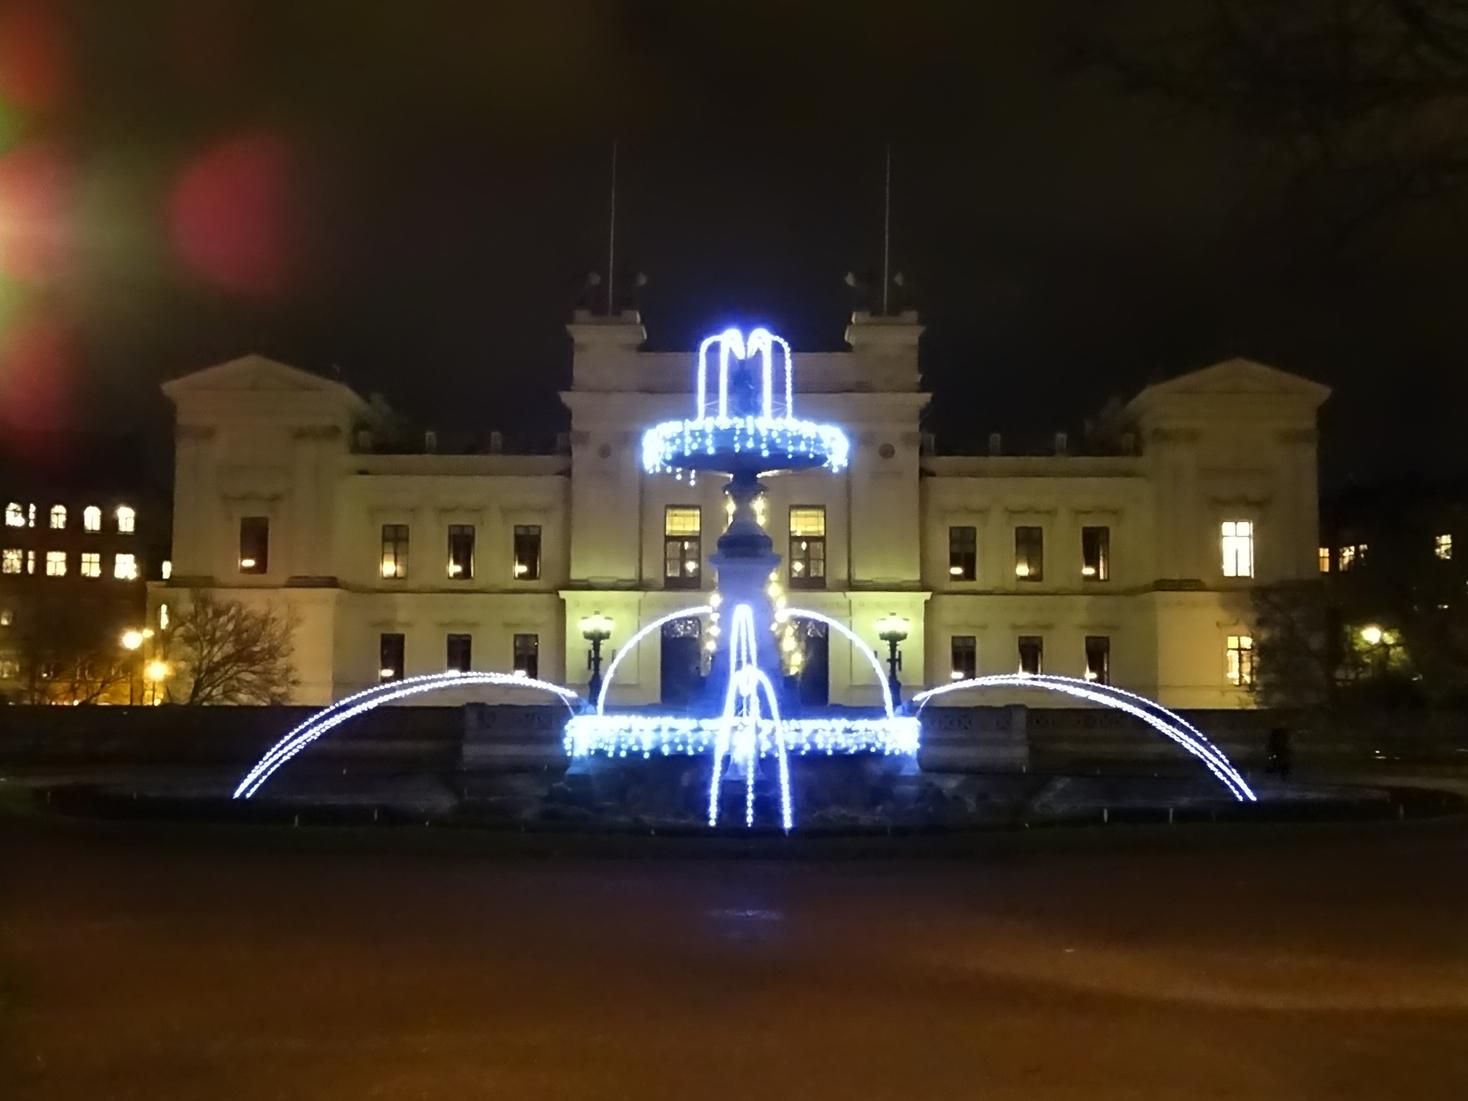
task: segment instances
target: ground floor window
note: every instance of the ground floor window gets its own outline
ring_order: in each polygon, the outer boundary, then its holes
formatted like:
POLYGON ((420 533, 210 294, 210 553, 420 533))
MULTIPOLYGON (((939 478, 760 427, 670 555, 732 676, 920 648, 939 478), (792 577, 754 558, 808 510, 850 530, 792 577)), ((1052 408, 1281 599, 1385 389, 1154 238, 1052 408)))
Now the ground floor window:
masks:
POLYGON ((1255 670, 1253 640, 1250 635, 1228 635, 1227 639, 1226 652, 1226 669, 1228 682, 1246 688, 1254 683, 1255 670))
POLYGON ((394 681, 403 679, 405 668, 405 636, 401 633, 381 633, 380 638, 379 680, 384 681, 394 681))
POLYGON ((539 640, 537 634, 519 633, 513 635, 513 669, 516 674, 539 679, 538 661, 539 640))
POLYGON ((972 635, 954 635, 950 641, 951 665, 951 680, 965 680, 977 676, 977 638, 972 635))
POLYGON ((1019 672, 1032 675, 1040 675, 1043 671, 1043 638, 1039 636, 1019 636, 1018 641, 1019 672))
POLYGON ((702 687, 702 649, 703 625, 698 617, 684 617, 665 623, 661 630, 660 671, 660 702, 671 707, 689 706, 695 702, 702 687))
POLYGON ((446 636, 446 670, 464 673, 469 672, 472 666, 472 643, 470 634, 458 633, 451 633, 446 636))
POLYGON ((1104 685, 1110 684, 1110 636, 1086 636, 1085 641, 1085 680, 1104 685))

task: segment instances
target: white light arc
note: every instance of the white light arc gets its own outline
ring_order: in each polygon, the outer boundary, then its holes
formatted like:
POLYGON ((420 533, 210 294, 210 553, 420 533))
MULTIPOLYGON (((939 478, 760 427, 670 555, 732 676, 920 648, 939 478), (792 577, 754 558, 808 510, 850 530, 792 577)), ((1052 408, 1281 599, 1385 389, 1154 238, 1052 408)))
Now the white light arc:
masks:
POLYGON ((476 685, 489 685, 535 690, 555 695, 568 705, 579 697, 570 689, 533 678, 498 672, 455 672, 420 676, 376 686, 348 697, 318 712, 281 738, 245 776, 235 790, 233 798, 250 798, 281 767, 319 737, 344 722, 393 700, 446 688, 476 685))
POLYGON ((1138 718, 1180 746, 1204 764, 1238 801, 1257 802, 1257 797, 1243 777, 1220 750, 1183 718, 1162 705, 1135 694, 1085 681, 1065 677, 1021 673, 984 676, 952 682, 920 693, 912 699, 920 711, 931 700, 956 691, 1001 687, 1035 688, 1060 693, 1115 709, 1138 718))
POLYGON ((614 655, 607 667, 596 703, 596 712, 603 715, 607 695, 618 667, 626 654, 634 650, 650 632, 675 619, 704 615, 713 611, 712 605, 704 604, 683 609, 669 613, 654 620, 645 625, 632 635, 629 639, 614 655))
POLYGON ((876 673, 877 682, 880 687, 886 714, 890 719, 894 714, 894 702, 891 695, 887 674, 880 659, 875 653, 859 636, 843 623, 822 613, 807 609, 785 608, 781 614, 791 617, 811 619, 834 628, 844 636, 861 652, 865 655, 876 673))

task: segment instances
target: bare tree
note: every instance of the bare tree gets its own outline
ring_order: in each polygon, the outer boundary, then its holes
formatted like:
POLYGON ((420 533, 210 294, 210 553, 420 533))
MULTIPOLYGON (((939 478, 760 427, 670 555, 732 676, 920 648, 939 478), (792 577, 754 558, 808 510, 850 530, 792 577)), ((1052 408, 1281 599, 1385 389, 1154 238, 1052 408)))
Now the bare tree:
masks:
POLYGON ((134 664, 132 655, 120 649, 113 619, 100 609, 73 596, 48 595, 22 603, 17 613, 18 627, 12 653, 18 667, 20 687, 15 702, 40 705, 49 704, 67 705, 105 703, 127 703, 134 664))
POLYGON ((238 600, 220 600, 208 592, 193 590, 185 606, 178 611, 162 642, 176 670, 169 691, 170 701, 193 705, 239 705, 284 703, 296 683, 293 660, 293 636, 297 624, 294 615, 271 606, 252 608, 238 600))
POLYGON ((1170 25, 1141 36, 1130 32, 1093 37, 1080 44, 1083 60, 1115 73, 1128 89, 1221 121, 1284 155, 1294 174, 1296 208, 1324 217, 1336 245, 1343 245, 1364 228, 1421 201, 1468 190, 1468 4, 1461 0, 1197 0, 1166 6, 1170 25))

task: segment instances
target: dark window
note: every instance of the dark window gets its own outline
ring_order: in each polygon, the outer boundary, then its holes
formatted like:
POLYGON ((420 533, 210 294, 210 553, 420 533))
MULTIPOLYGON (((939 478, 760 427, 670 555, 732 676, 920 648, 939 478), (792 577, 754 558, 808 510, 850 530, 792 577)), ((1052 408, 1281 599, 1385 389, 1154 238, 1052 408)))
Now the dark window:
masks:
POLYGON ((954 526, 949 528, 949 577, 957 581, 975 581, 977 574, 977 551, 976 528, 972 526, 954 526))
POLYGON ((1017 526, 1015 530, 1015 577, 1022 581, 1037 582, 1043 579, 1043 529, 1038 526, 1017 526))
POLYGON ((977 641, 974 635, 956 635, 951 637, 950 647, 951 655, 951 679, 958 680, 973 678, 977 675, 977 641))
POLYGON ((515 525, 513 533, 513 553, 514 557, 513 574, 515 580, 526 581, 540 580, 541 574, 541 527, 537 525, 515 525))
POLYGON ((666 506, 665 511, 664 568, 664 588, 699 588, 701 584, 701 510, 696 506, 666 506))
POLYGON ((669 621, 662 626, 660 667, 661 679, 661 702, 666 705, 681 707, 695 703, 702 685, 703 624, 696 616, 669 621))
POLYGON ((1019 665, 1019 672, 1034 675, 1040 675, 1043 671, 1043 640, 1041 636, 1019 636, 1018 641, 1019 665))
POLYGON ((405 524, 383 524, 381 530, 381 550, 380 573, 384 579, 406 579, 408 571, 409 527, 405 524))
POLYGON ((240 572, 247 574, 265 574, 268 569, 269 537, 269 517, 250 516, 241 518, 239 533, 239 558, 238 563, 240 572))
POLYGON ((472 652, 471 636, 467 634, 461 634, 451 633, 446 636, 446 668, 451 671, 466 672, 471 670, 472 652))
POLYGON ((1109 581, 1109 526, 1086 526, 1081 529, 1082 555, 1082 575, 1085 580, 1098 581, 1109 581))
POLYGON ((448 550, 447 577, 456 580, 471 580, 474 576, 475 529, 473 525, 449 525, 448 530, 448 550))
POLYGON ((513 637, 513 672, 532 678, 538 678, 538 635, 516 633, 513 637))
POLYGON ((1110 684, 1110 636, 1085 636, 1085 654, 1086 660, 1085 679, 1103 685, 1110 684))
POLYGON ((380 652, 379 679, 383 681, 401 680, 404 675, 405 636, 401 633, 382 633, 380 637, 380 652))
POLYGON ((789 584, 792 589, 823 589, 826 584, 826 528, 824 507, 799 506, 789 509, 789 584))

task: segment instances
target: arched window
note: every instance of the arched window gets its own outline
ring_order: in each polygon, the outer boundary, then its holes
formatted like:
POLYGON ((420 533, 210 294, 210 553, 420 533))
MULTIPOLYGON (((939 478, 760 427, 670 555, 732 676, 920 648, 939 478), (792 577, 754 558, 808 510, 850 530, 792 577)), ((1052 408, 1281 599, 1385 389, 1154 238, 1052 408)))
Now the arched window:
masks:
POLYGON ((125 505, 119 505, 116 510, 117 531, 121 533, 134 533, 136 514, 132 507, 125 505))
POLYGON ((5 516, 5 525, 12 527, 25 527, 25 514, 21 505, 17 502, 11 502, 6 505, 5 516))
POLYGON ((83 522, 84 530, 88 532, 99 532, 101 529, 101 511, 99 507, 95 506, 87 506, 83 512, 83 522))
POLYGON ((63 505, 59 504, 52 506, 49 515, 49 527, 54 530, 64 529, 67 521, 67 508, 63 505))

